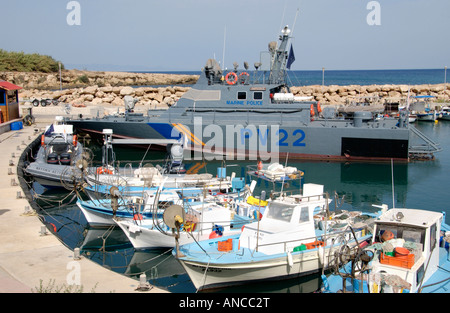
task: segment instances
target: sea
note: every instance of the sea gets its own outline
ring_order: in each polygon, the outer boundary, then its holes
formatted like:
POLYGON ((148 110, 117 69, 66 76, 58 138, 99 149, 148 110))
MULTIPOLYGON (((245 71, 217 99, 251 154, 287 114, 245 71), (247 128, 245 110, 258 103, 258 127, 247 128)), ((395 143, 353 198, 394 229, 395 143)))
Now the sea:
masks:
MULTIPOLYGON (((395 69, 373 70, 309 70, 297 70, 287 71, 288 79, 289 84, 293 86, 320 85, 337 85, 341 86, 350 85, 374 85, 397 84, 413 85, 428 84, 441 84, 447 82, 447 71, 445 67, 441 69, 395 69)), ((145 73, 162 73, 192 75, 200 75, 201 71, 157 71, 155 72, 142 72, 145 73)), ((252 71, 246 71, 250 74, 255 73, 252 71)))
MULTIPOLYGON (((450 181, 450 121, 427 122, 417 121, 413 125, 426 135, 441 145, 442 151, 435 154, 434 160, 412 161, 408 163, 346 162, 287 161, 287 165, 296 167, 304 173, 302 182, 292 182, 285 190, 298 190, 302 183, 311 183, 322 184, 331 197, 336 195, 339 200, 331 203, 330 208, 375 212, 380 209, 372 205, 386 204, 390 207, 423 209, 433 211, 444 212, 446 223, 450 223, 449 193, 450 181)), ((55 189, 47 190, 32 180, 29 185, 36 196, 36 203, 41 209, 40 213, 51 230, 56 229, 55 235, 70 249, 80 248, 83 256, 108 269, 139 280, 139 276, 145 273, 150 284, 174 293, 193 293, 198 292, 181 266, 172 255, 172 249, 162 249, 135 251, 120 228, 89 228, 83 215, 75 203, 76 199, 75 194, 68 190, 55 189)), ((432 84, 444 82, 444 70, 390 70, 386 71, 336 71, 325 72, 327 84, 432 84)), ((321 285, 320 273, 288 280, 217 289, 211 292, 218 293, 312 293, 320 289, 321 285)), ((117 160, 124 164, 128 162, 148 162, 154 165, 163 163, 165 154, 161 152, 152 152, 146 154, 146 150, 116 147, 115 151, 117 160)), ((188 171, 195 173, 210 173, 215 175, 223 163, 218 161, 214 162, 188 161, 185 165, 188 171)), ((252 161, 227 161, 227 176, 233 172, 249 181, 249 176, 246 175, 247 167, 257 165, 252 161)), ((321 84, 321 71, 319 72, 300 72, 306 84, 321 84)), ((257 195, 263 190, 269 193, 275 186, 265 181, 259 181, 255 191, 257 195)), ((96 160, 101 160, 101 145, 91 141, 88 146, 93 150, 96 160)))

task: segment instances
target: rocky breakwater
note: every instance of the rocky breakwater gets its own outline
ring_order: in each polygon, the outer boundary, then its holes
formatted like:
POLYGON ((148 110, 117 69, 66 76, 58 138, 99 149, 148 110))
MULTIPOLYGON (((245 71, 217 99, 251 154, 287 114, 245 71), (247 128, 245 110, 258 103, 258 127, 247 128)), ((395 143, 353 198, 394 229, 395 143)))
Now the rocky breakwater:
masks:
POLYGON ((102 86, 95 85, 83 88, 73 88, 54 91, 33 89, 23 89, 18 96, 23 100, 31 102, 34 99, 54 99, 60 102, 70 104, 75 107, 95 106, 118 107, 124 107, 124 96, 130 96, 137 99, 136 107, 140 107, 144 106, 148 108, 162 109, 167 108, 175 103, 190 87, 175 86, 163 87, 133 87, 127 86, 123 87, 111 86, 112 85, 102 86))
MULTIPOLYGON (((131 96, 139 100, 136 104, 136 109, 163 109, 172 106, 190 87, 177 86, 161 87, 147 87, 113 86, 109 84, 105 86, 93 85, 82 88, 70 88, 56 91, 33 89, 25 89, 21 90, 20 95, 21 100, 45 99, 55 99, 61 102, 70 104, 76 107, 92 106, 123 107, 125 96, 131 96)), ((439 84, 437 85, 377 85, 361 86, 357 85, 345 86, 310 86, 292 87, 291 90, 295 96, 308 97, 325 105, 331 105, 346 106, 356 102, 361 102, 361 99, 368 98, 374 98, 379 99, 378 104, 391 101, 391 102, 398 101, 406 104, 406 99, 409 91, 410 96, 428 95, 435 96, 435 101, 440 102, 448 101, 450 98, 450 85, 439 84)))
POLYGON ((86 87, 96 85, 100 87, 109 86, 138 86, 169 85, 194 84, 198 79, 198 75, 187 75, 156 73, 143 73, 121 72, 79 71, 81 70, 64 70, 61 74, 61 81, 58 73, 53 73, 49 74, 45 73, 27 72, 0 72, 0 80, 5 80, 22 87, 26 89, 40 89, 45 90, 60 89, 61 85, 63 89, 79 87, 86 87))
POLYGON ((434 96, 436 101, 448 101, 450 98, 450 84, 437 84, 433 85, 429 84, 424 84, 420 85, 364 85, 366 86, 356 85, 341 86, 335 85, 325 86, 317 85, 297 87, 292 87, 291 90, 296 96, 309 97, 316 101, 319 101, 323 104, 347 105, 357 101, 362 98, 376 98, 395 101, 400 100, 406 101, 409 92, 410 97, 427 95, 434 96))

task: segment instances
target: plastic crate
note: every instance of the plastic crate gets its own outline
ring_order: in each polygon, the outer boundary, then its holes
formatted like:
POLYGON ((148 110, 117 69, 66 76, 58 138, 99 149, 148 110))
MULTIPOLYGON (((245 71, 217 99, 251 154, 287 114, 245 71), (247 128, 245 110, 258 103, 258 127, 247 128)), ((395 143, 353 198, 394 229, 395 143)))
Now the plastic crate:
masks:
POLYGON ((233 241, 231 238, 224 241, 219 241, 218 244, 218 251, 225 252, 231 251, 233 248, 233 241))
POLYGON ((382 264, 401 267, 411 269, 415 262, 414 254, 410 254, 406 256, 397 257, 393 257, 386 255, 383 253, 381 253, 380 258, 380 263, 382 264))

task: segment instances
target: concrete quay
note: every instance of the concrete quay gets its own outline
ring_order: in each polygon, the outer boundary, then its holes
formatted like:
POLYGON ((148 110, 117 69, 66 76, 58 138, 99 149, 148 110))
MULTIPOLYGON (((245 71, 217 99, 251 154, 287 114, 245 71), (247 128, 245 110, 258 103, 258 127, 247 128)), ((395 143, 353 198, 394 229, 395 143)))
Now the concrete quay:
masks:
POLYGON ((39 130, 53 121, 54 115, 50 120, 41 119, 36 115, 37 124, 18 130, 0 134, 0 149, 1 153, 0 164, 0 232, 1 236, 0 247, 0 293, 26 293, 39 292, 41 285, 45 292, 58 292, 70 291, 74 292, 115 293, 159 293, 168 291, 153 286, 147 291, 137 291, 139 281, 114 272, 82 256, 79 260, 74 260, 74 252, 62 244, 59 239, 48 231, 45 235, 40 234, 42 223, 36 214, 26 213, 26 207, 31 207, 19 183, 19 178, 17 174, 17 166, 20 156, 27 146, 41 134, 39 130), (72 285, 72 289, 66 288, 72 285), (54 287, 49 287, 52 283, 54 287))

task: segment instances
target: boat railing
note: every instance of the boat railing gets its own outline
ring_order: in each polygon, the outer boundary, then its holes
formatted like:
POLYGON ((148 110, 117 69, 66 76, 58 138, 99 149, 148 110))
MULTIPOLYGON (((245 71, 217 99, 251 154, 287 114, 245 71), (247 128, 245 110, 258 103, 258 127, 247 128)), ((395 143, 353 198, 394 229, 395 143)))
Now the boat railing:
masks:
POLYGON ((290 202, 290 203, 295 204, 305 202, 319 201, 327 198, 327 194, 323 194, 304 196, 298 194, 298 191, 294 190, 290 190, 292 191, 287 191, 273 192, 272 194, 272 198, 290 202))

